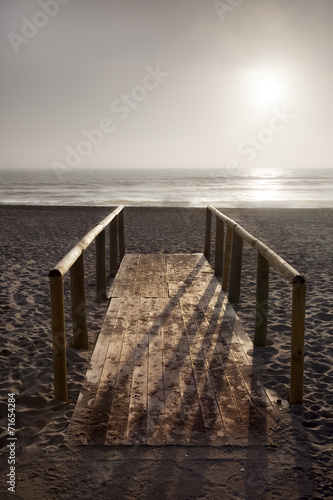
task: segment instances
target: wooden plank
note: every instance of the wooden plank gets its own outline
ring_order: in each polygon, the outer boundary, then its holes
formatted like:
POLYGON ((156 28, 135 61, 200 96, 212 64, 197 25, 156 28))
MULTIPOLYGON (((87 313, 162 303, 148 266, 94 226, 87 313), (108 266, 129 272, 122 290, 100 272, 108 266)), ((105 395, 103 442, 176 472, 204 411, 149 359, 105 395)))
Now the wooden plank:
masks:
MULTIPOLYGON (((213 334, 213 344, 210 349, 205 351, 208 359, 211 353, 211 360, 214 367, 214 371, 211 375, 212 380, 216 382, 215 388, 217 401, 221 401, 220 408, 227 430, 227 434, 240 445, 240 440, 244 441, 244 436, 247 436, 249 430, 248 426, 255 420, 257 427, 259 421, 259 429, 263 430, 264 420, 261 414, 257 412, 256 405, 263 407, 267 410, 273 410, 271 403, 266 393, 258 380, 253 377, 249 360, 244 351, 236 336, 232 336, 234 342, 230 342, 230 330, 231 326, 225 313, 225 309, 219 295, 215 294, 212 298, 218 297, 217 314, 206 317, 209 324, 209 329, 213 334), (253 406, 251 419, 246 420, 240 410, 242 408, 241 403, 243 399, 247 400, 249 395, 256 404, 253 406), (236 429, 232 417, 232 412, 238 413, 239 424, 236 429), (225 380, 220 376, 218 361, 215 354, 218 354, 223 371, 225 380), (228 385, 227 391, 220 391, 221 384, 225 386, 228 385), (235 406, 235 401, 239 402, 239 407, 238 412, 235 406), (228 336, 228 343, 225 339, 226 331, 228 336), (219 312, 221 315, 220 319, 218 316, 219 312), (253 413, 257 414, 255 419, 253 413), (230 385, 230 380, 234 382, 230 385), (225 401, 230 401, 227 405, 225 401), (215 346, 215 350, 211 349, 215 346)), ((205 297, 200 300, 201 304, 205 303, 205 297)), ((206 305, 206 312, 210 307, 206 305)))
POLYGON ((148 280, 149 282, 150 264, 149 259, 147 255, 143 255, 141 256, 139 273, 140 289, 140 293, 141 297, 146 298, 150 297, 149 296, 149 285, 148 280))
POLYGON ((94 402, 94 426, 88 438, 89 444, 104 444, 108 428, 109 417, 112 406, 115 393, 115 386, 120 363, 120 359, 124 337, 123 333, 127 323, 128 305, 122 301, 119 307, 117 316, 112 331, 112 342, 109 342, 108 348, 104 364, 94 402))
POLYGON ((263 408, 270 413, 274 413, 274 408, 270 399, 264 388, 256 375, 253 373, 252 366, 241 345, 237 344, 232 344, 230 347, 230 352, 238 368, 239 372, 256 407, 260 409, 263 408))
MULTIPOLYGON (((207 444, 204 425, 199 398, 198 394, 187 340, 185 327, 179 301, 178 293, 176 292, 172 297, 170 303, 170 310, 174 341, 176 346, 175 353, 179 375, 179 386, 181 394, 182 406, 182 416, 178 415, 180 419, 184 418, 185 424, 184 428, 185 432, 181 437, 181 441, 185 442, 185 436, 188 444, 193 445, 207 444)), ((170 443, 170 437, 175 435, 175 431, 171 432, 167 436, 170 443)))
POLYGON ((162 254, 150 254, 150 264, 149 281, 148 296, 153 297, 161 297, 161 281, 163 261, 162 254))
POLYGON ((72 440, 79 443, 87 443, 92 439, 91 434, 94 428, 95 400, 99 384, 104 366, 107 353, 112 335, 112 330, 116 320, 121 300, 116 298, 111 300, 102 328, 97 340, 92 356, 89 369, 87 370, 84 388, 81 392, 74 410, 68 432, 72 440))
POLYGON ((168 283, 171 282, 176 282, 177 280, 175 272, 174 262, 173 259, 173 255, 167 254, 164 255, 164 260, 166 268, 166 278, 168 283))
POLYGON ((114 394, 110 411, 110 416, 108 424, 108 431, 106 437, 105 444, 110 444, 119 445, 126 444, 127 436, 127 427, 129 412, 130 398, 133 374, 134 355, 136 344, 136 340, 138 323, 137 321, 139 300, 132 301, 131 300, 128 305, 127 323, 124 331, 124 335, 119 365, 114 387, 114 394))
POLYGON ((115 325, 118 312, 121 302, 121 298, 113 298, 110 303, 108 310, 99 335, 94 349, 90 363, 90 366, 87 372, 86 377, 88 383, 95 386, 99 383, 104 365, 110 342, 112 338, 112 332, 115 325))
POLYGON ((165 410, 164 395, 163 357, 163 343, 160 318, 160 305, 159 298, 150 298, 150 307, 148 311, 149 317, 148 325, 149 329, 148 335, 149 340, 148 375, 148 386, 147 390, 148 394, 147 409, 148 413, 147 418, 147 444, 156 445, 166 444, 164 414, 165 410))
POLYGON ((171 299, 161 299, 160 303, 161 305, 161 329, 163 337, 163 375, 164 381, 165 411, 165 431, 167 444, 187 444, 186 431, 186 421, 184 417, 183 409, 182 388, 180 378, 180 374, 184 359, 188 353, 185 333, 181 326, 179 319, 181 319, 178 297, 171 299))
POLYGON ((267 412, 273 415, 275 413, 276 409, 270 396, 261 383, 255 373, 252 364, 252 357, 247 355, 247 352, 252 352, 253 345, 245 331, 236 313, 228 302, 225 308, 227 316, 233 331, 233 338, 238 341, 230 343, 230 352, 238 368, 238 370, 247 388, 249 394, 260 414, 259 419, 261 418, 262 414, 260 409, 265 408, 267 412))
POLYGON ((141 259, 141 255, 132 255, 126 254, 125 257, 127 263, 126 272, 123 273, 126 278, 128 275, 127 283, 130 283, 130 286, 127 286, 127 294, 133 297, 133 296, 140 297, 141 283, 140 285, 141 277, 140 273, 141 259))
POLYGON ((138 274, 140 266, 140 260, 141 256, 137 254, 126 254, 121 264, 117 274, 111 286, 108 296, 111 297, 119 297, 126 298, 128 295, 139 294, 138 285, 139 281, 138 274))
POLYGON ((161 298, 165 298, 169 297, 168 288, 167 269, 166 255, 162 253, 161 273, 161 284, 160 288, 161 292, 160 296, 161 298))
POLYGON ((128 427, 127 444, 147 444, 147 400, 148 378, 149 333, 149 322, 147 316, 147 309, 149 312, 150 300, 146 298, 140 298, 138 310, 138 325, 136 346, 134 356, 133 374, 130 401, 128 427))
POLYGON ((208 369, 217 402, 226 431, 226 435, 229 443, 245 444, 247 437, 247 429, 246 425, 242 425, 242 421, 240 412, 235 403, 235 398, 228 377, 228 372, 232 367, 231 362, 228 366, 225 361, 229 356, 229 346, 224 342, 223 334, 215 324, 208 323, 207 327, 214 330, 214 337, 211 345, 203 342, 203 348, 208 366, 208 369))
POLYGON ((113 445, 155 445, 178 444, 219 446, 228 443, 242 445, 260 442, 269 443, 267 428, 275 422, 274 408, 268 394, 252 371, 252 344, 208 263, 202 254, 182 254, 166 255, 125 255, 113 284, 112 293, 119 291, 124 292, 124 298, 112 298, 105 322, 94 351, 84 390, 80 395, 70 428, 76 442, 113 445))
MULTIPOLYGON (((197 335, 200 340, 195 349, 199 349, 202 354, 199 364, 199 368, 202 366, 203 371, 205 372, 206 386, 209 385, 203 390, 207 397, 210 391, 211 398, 214 398, 216 402, 210 410, 216 424, 211 428, 217 431, 210 433, 209 438, 210 442, 222 444, 226 442, 228 436, 223 417, 223 414, 217 403, 217 395, 216 388, 213 382, 213 375, 211 372, 211 363, 216 352, 215 361, 219 361, 216 351, 216 343, 219 339, 216 333, 218 334, 216 324, 219 320, 219 312, 216 316, 216 310, 207 323, 205 314, 201 307, 200 301, 200 297, 195 298, 195 296, 189 300, 194 301, 193 306, 197 328, 197 335)), ((217 368, 222 375, 223 369, 221 363, 213 365, 216 373, 217 368)), ((198 355, 196 358, 196 366, 198 366, 198 355)), ((207 301, 211 298, 206 295, 207 301)), ((206 299, 203 295, 202 299, 206 299)))
POLYGON ((180 302, 183 319, 185 327, 191 361, 197 390, 206 434, 206 439, 209 441, 214 440, 215 444, 226 444, 225 428, 216 402, 216 398, 214 392, 207 370, 206 362, 199 337, 197 333, 196 316, 195 306, 191 305, 191 296, 180 298, 180 302))

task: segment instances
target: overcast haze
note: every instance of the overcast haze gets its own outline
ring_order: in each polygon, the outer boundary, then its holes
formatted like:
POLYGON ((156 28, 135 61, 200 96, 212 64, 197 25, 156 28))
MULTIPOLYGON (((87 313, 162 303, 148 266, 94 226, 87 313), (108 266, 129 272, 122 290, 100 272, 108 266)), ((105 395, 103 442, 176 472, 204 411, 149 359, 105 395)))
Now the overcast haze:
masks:
POLYGON ((85 167, 227 167, 233 160, 252 167, 292 168, 332 166, 333 68, 333 0, 230 0, 215 2, 208 0, 134 1, 78 0, 2 0, 0 21, 2 37, 1 52, 1 146, 0 168, 49 168, 56 162, 64 166, 70 162, 85 167), (100 127, 103 131, 88 138, 89 132, 100 127))

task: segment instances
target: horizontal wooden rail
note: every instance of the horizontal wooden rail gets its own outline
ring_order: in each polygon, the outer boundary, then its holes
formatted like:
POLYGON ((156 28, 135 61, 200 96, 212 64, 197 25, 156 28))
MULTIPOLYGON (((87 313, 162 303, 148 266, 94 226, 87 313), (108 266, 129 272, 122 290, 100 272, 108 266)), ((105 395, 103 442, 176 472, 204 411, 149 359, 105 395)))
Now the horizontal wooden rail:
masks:
POLYGON ((116 209, 98 224, 77 243, 68 253, 49 273, 49 277, 60 276, 64 276, 77 259, 81 254, 102 231, 121 213, 124 207, 120 206, 116 209))
POLYGON ((306 284, 304 277, 294 268, 266 245, 252 235, 232 219, 223 214, 211 205, 208 205, 206 213, 205 247, 204 254, 210 263, 211 243, 211 235, 212 213, 216 216, 215 274, 222 278, 222 288, 228 295, 230 302, 239 302, 240 296, 242 258, 242 240, 246 242, 257 251, 257 281, 256 304, 256 317, 254 337, 254 346, 262 346, 266 344, 268 309, 269 281, 269 263, 292 285, 292 314, 291 337, 290 385, 289 404, 302 403, 303 395, 304 349, 305 316, 306 284), (226 237, 224 243, 224 225, 226 225, 226 237))
POLYGON ((70 269, 71 295, 74 346, 87 349, 89 347, 87 322, 85 281, 84 272, 84 251, 95 239, 96 245, 96 291, 97 301, 106 300, 105 229, 110 225, 110 275, 115 276, 118 266, 118 241, 120 252, 120 262, 125 254, 124 224, 123 215, 124 206, 119 206, 82 238, 53 269, 49 271, 51 301, 52 335, 54 374, 54 391, 55 399, 68 401, 66 362, 65 308, 64 307, 64 293, 63 278, 70 269))

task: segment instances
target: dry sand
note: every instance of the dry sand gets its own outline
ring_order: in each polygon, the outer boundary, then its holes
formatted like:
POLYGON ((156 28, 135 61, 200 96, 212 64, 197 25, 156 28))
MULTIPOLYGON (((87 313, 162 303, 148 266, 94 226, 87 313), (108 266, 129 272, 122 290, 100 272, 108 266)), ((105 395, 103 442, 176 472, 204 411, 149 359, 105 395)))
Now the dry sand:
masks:
MULTIPOLYGON (((274 446, 205 448, 199 447, 72 447, 66 441, 66 429, 90 359, 92 347, 87 352, 71 347, 70 307, 67 316, 69 405, 53 400, 53 372, 50 327, 50 312, 48 272, 83 235, 110 212, 112 208, 56 207, 0 207, 1 232, 0 281, 0 358, 1 364, 0 477, 1 493, 6 498, 33 499, 133 499, 204 499, 255 498, 306 499, 333 498, 333 399, 332 376, 333 342, 333 300, 332 259, 333 211, 329 209, 305 210, 253 210, 228 209, 222 210, 269 245, 306 277, 308 285, 307 301, 305 376, 305 397, 303 406, 283 407, 279 425, 275 431, 274 446), (16 393, 16 494, 8 492, 6 483, 9 470, 7 440, 7 395, 10 391, 16 393)), ((125 215, 126 246, 128 252, 200 252, 203 248, 205 213, 202 209, 179 209, 127 208, 125 215)), ((288 394, 290 343, 290 287, 273 271, 270 279, 271 299, 268 335, 271 345, 253 351, 254 361, 265 385, 275 390, 283 400, 288 394)), ((256 254, 247 244, 244 248, 244 258, 241 302, 236 309, 251 337, 253 332, 255 290, 256 254)), ((93 244, 86 254, 86 274, 90 344, 96 340, 106 309, 94 301, 94 248, 93 244)))

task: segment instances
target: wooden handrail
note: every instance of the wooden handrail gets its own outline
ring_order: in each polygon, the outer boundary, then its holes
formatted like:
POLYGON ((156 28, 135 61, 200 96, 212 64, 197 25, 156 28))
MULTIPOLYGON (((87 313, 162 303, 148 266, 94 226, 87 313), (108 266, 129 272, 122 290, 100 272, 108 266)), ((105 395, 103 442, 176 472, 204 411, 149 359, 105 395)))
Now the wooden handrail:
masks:
POLYGON ((303 397, 304 353, 305 315, 306 287, 305 278, 294 268, 266 245, 252 235, 232 219, 223 214, 210 204, 206 211, 206 224, 204 254, 210 263, 211 233, 212 214, 216 215, 216 239, 215 262, 215 274, 222 278, 222 289, 228 293, 228 297, 231 302, 239 302, 240 298, 241 271, 242 261, 242 245, 241 241, 245 241, 257 251, 257 281, 256 304, 256 319, 254 341, 254 346, 262 346, 266 345, 269 286, 269 264, 273 265, 276 270, 292 285, 292 315, 291 338, 290 385, 289 404, 302 403, 303 397), (224 241, 224 223, 227 227, 225 244, 224 241))
POLYGON ((91 243, 122 211, 124 207, 120 206, 112 212, 104 219, 100 222, 77 243, 67 254, 49 273, 49 277, 60 276, 64 276, 77 259, 81 254, 91 243))
POLYGON ((291 283, 297 277, 298 281, 305 280, 296 270, 277 254, 263 243, 248 232, 236 222, 220 212, 216 208, 211 205, 210 204, 207 208, 210 212, 214 213, 219 219, 226 223, 244 240, 254 248, 258 250, 265 259, 270 263, 291 283))
POLYGON ((54 392, 55 398, 64 401, 68 401, 66 358, 65 320, 64 303, 64 293, 63 278, 70 269, 71 294, 74 346, 87 349, 89 347, 87 323, 85 282, 84 273, 84 251, 95 239, 96 245, 96 289, 97 301, 106 300, 105 230, 110 224, 110 275, 115 276, 118 265, 118 255, 117 248, 119 243, 121 261, 125 253, 123 206, 119 206, 84 236, 49 273, 50 282, 53 354, 54 370, 54 392))

